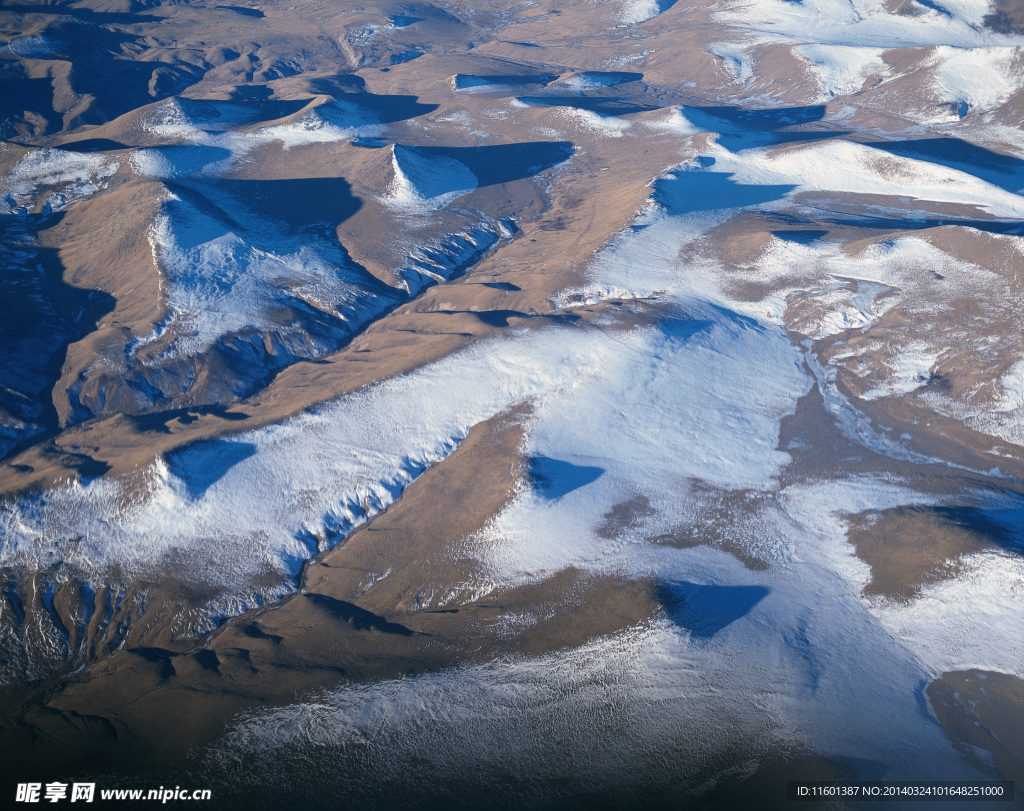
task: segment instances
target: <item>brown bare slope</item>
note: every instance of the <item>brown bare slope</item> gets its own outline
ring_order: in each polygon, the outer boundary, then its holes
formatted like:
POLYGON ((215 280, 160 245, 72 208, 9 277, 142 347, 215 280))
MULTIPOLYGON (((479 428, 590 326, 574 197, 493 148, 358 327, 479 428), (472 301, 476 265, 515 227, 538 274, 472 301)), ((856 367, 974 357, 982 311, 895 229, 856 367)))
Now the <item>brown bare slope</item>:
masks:
POLYGON ((1024 681, 1010 674, 973 669, 945 673, 928 684, 927 694, 933 710, 955 746, 962 751, 965 757, 982 771, 991 773, 994 765, 997 777, 1013 781, 1019 786, 1024 778, 1024 681))
MULTIPOLYGON (((214 737, 226 721, 244 709, 286 701, 341 681, 365 681, 423 672, 512 653, 537 654, 573 646, 648 619, 660 609, 656 589, 651 583, 588 575, 570 569, 542 581, 500 591, 488 588, 463 541, 507 502, 521 474, 520 446, 524 410, 499 415, 478 426, 448 459, 423 474, 391 508, 354 533, 344 544, 310 561, 302 576, 299 592, 281 602, 235 617, 196 648, 181 644, 167 626, 131 635, 120 650, 74 678, 47 700, 43 709, 19 692, 9 695, 3 732, 5 752, 18 742, 36 741, 14 758, 34 762, 41 758, 76 761, 87 748, 109 763, 171 758, 214 737)), ((152 586, 148 598, 158 602, 174 598, 152 586)))

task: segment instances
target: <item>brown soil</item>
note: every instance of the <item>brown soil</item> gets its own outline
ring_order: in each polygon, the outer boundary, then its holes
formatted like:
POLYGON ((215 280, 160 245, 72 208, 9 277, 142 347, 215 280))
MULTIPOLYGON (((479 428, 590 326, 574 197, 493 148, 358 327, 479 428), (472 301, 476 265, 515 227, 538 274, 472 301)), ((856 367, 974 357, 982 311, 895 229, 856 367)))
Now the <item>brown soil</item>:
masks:
POLYGON ((955 577, 961 572, 961 560, 968 555, 996 547, 1004 533, 979 511, 961 507, 900 507, 876 513, 859 514, 851 519, 848 537, 858 556, 871 567, 871 578, 864 590, 865 595, 876 595, 903 602, 907 602, 920 594, 922 588, 930 584, 955 577))
POLYGON ((946 672, 928 684, 927 695, 932 708, 953 743, 971 763, 984 772, 992 773, 991 765, 995 766, 994 778, 1014 781, 1018 791, 1024 780, 1024 681, 1015 675, 973 669, 965 671, 946 672))
POLYGON ((313 559, 304 570, 298 593, 272 605, 237 616, 194 648, 173 639, 170 627, 158 625, 56 690, 40 705, 38 695, 10 694, 2 747, 16 763, 74 760, 87 751, 100 763, 158 762, 213 739, 231 717, 247 709, 287 701, 342 681, 365 681, 430 671, 513 653, 538 654, 573 646, 649 619, 660 610, 656 587, 649 582, 588 575, 570 568, 544 580, 504 590, 486 588, 475 598, 472 593, 483 581, 477 562, 465 556, 463 541, 506 503, 521 472, 520 446, 524 409, 500 415, 478 426, 450 457, 422 475, 393 506, 353 534, 345 543, 313 559))

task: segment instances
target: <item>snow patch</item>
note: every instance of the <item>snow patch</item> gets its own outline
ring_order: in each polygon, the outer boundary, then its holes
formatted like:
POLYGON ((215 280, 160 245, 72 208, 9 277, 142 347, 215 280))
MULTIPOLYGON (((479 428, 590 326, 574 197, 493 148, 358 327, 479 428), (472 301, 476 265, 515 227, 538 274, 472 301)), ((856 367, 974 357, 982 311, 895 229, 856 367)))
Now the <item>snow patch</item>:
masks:
POLYGON ((882 59, 885 49, 836 45, 806 44, 795 48, 796 55, 807 62, 821 88, 823 101, 838 96, 851 95, 860 92, 869 78, 876 76, 884 79, 891 76, 891 71, 882 59))
POLYGON ((8 197, 8 204, 14 207, 23 205, 28 207, 48 203, 53 211, 62 208, 77 200, 99 191, 103 181, 115 174, 120 161, 97 155, 83 154, 56 148, 42 148, 29 151, 0 182, 0 193, 8 197), (45 194, 46 200, 40 198, 45 194))
POLYGON ((882 397, 897 396, 908 394, 927 384, 931 377, 931 371, 939 360, 941 352, 929 344, 913 342, 899 351, 894 357, 887 360, 886 364, 890 372, 887 380, 881 385, 874 387, 861 395, 864 400, 874 400, 882 397))
POLYGON ((568 651, 543 656, 509 658, 454 670, 333 690, 310 701, 251 713, 239 718, 213 750, 212 768, 230 770, 244 786, 244 774, 233 764, 244 763, 272 774, 285 762, 284 773, 312 749, 336 766, 315 780, 341 796, 359 796, 363 789, 399 778, 412 797, 460 796, 447 784, 479 786, 509 785, 531 806, 559 805, 582 790, 608 795, 624 785, 649 797, 661 789, 676 797, 696 792, 701 782, 719 779, 723 765, 709 769, 703 764, 726 761, 731 742, 740 741, 744 756, 754 757, 795 743, 769 691, 776 681, 744 691, 748 699, 741 710, 726 687, 735 681, 736 668, 688 644, 686 633, 664 618, 568 651), (572 758, 571 778, 566 780, 566 758, 572 758), (348 760, 358 751, 358 769, 348 760))
POLYGON ((410 213, 423 214, 442 209, 459 197, 469 193, 477 187, 478 181, 470 169, 457 160, 416 148, 397 145, 392 146, 390 158, 393 178, 383 199, 385 203, 393 208, 410 213))
POLYGON ((754 75, 752 65, 748 56, 746 46, 734 43, 718 42, 708 45, 708 51, 722 61, 727 71, 731 74, 733 82, 746 82, 752 79, 754 75))
POLYGON ((599 373, 578 380, 572 388, 550 394, 538 402, 526 450, 532 457, 559 461, 545 476, 551 483, 547 490, 528 489, 519 495, 490 525, 477 541, 486 548, 487 576, 504 584, 559 569, 602 561, 620 542, 595 534, 595 523, 628 493, 644 493, 654 511, 666 515, 669 523, 678 520, 681 500, 685 501, 689 480, 695 479, 729 489, 770 487, 769 481, 790 458, 777 449, 779 419, 792 411, 810 382, 800 366, 800 353, 778 327, 769 327, 715 308, 692 307, 686 318, 666 319, 656 331, 636 331, 619 336, 614 353, 606 359, 599 373), (550 499, 551 487, 561 495, 550 499))
POLYGON ((1009 37, 988 31, 982 25, 983 18, 990 10, 988 0, 943 0, 941 5, 945 12, 930 8, 918 17, 891 12, 881 0, 802 0, 796 3, 785 0, 732 0, 724 10, 716 12, 716 17, 722 22, 753 32, 763 41, 885 48, 903 48, 945 45, 964 48, 1024 41, 1024 37, 1009 37))
POLYGON ((24 58, 49 58, 54 55, 56 48, 56 43, 46 37, 36 35, 13 38, 4 47, 17 57, 24 58))
MULTIPOLYGON (((224 336, 249 329, 267 332, 289 332, 288 328, 274 322, 273 313, 275 303, 294 304, 299 301, 342 320, 361 312, 373 311, 376 304, 348 270, 348 261, 341 249, 309 245, 288 246, 283 240, 272 250, 265 250, 224 229, 223 225, 182 201, 171 200, 150 230, 150 239, 157 262, 168 279, 167 299, 175 332, 180 336, 174 350, 191 356, 206 350, 224 336)), ((291 331, 299 334, 302 325, 292 325, 291 331)))
POLYGON ((620 22, 624 25, 634 25, 652 18, 661 13, 661 7, 660 0, 624 0, 620 17, 620 22))
POLYGON ((215 158, 211 153, 184 152, 172 147, 153 147, 145 151, 162 155, 164 162, 156 162, 151 154, 134 164, 138 172, 158 177, 195 174, 218 175, 230 170, 233 164, 246 158, 253 149, 270 142, 280 142, 286 150, 319 143, 332 143, 359 137, 375 137, 385 130, 375 115, 344 99, 325 102, 287 122, 246 129, 247 122, 253 115, 249 109, 227 103, 185 108, 179 100, 171 99, 158 106, 145 123, 145 129, 156 136, 221 151, 215 158))
POLYGON ((790 184, 799 187, 791 193, 814 191, 830 194, 884 195, 896 199, 910 197, 922 201, 974 206, 994 217, 1012 219, 1024 218, 1024 200, 1019 196, 968 173, 934 163, 901 156, 881 154, 870 146, 846 141, 829 141, 801 148, 773 152, 765 148, 731 152, 719 144, 712 145, 705 153, 713 160, 714 172, 728 172, 733 183, 744 185, 773 185, 790 184))
POLYGON ((0 564, 37 570, 63 561, 93 583, 101 583, 112 565, 136 573, 163 566, 168 558, 183 554, 192 563, 184 577, 217 583, 235 594, 248 595, 253 580, 266 568, 288 577, 316 550, 321 538, 332 544, 389 503, 420 473, 452 452, 471 427, 515 403, 570 384, 575 377, 601 364, 616 345, 611 339, 593 333, 572 336, 566 331, 548 331, 485 343, 407 375, 342 398, 314 412, 268 428, 233 436, 230 440, 201 443, 154 464, 146 474, 145 486, 132 490, 116 480, 77 481, 16 502, 6 502, 0 512, 0 564))
POLYGON ((1000 410, 1011 411, 1024 408, 1024 361, 1017 361, 1003 376, 1000 381, 1000 387, 1002 391, 1002 396, 999 405, 1000 410))
POLYGON ((969 110, 990 110, 1005 102, 1024 86, 1024 74, 1020 66, 1020 49, 1013 47, 988 47, 965 50, 947 47, 936 48, 934 59, 939 63, 934 73, 933 88, 941 99, 963 110, 961 117, 969 110))
MULTIPOLYGON (((331 762, 329 779, 353 795, 387 775, 403 774, 402 785, 417 793, 478 775, 487 783, 499 762, 502 780, 532 788, 565 786, 566 763, 577 764, 566 791, 578 791, 579 784, 608 793, 639 785, 648 793, 660 786, 674 787, 676 798, 722 778, 701 767, 708 762, 731 765, 723 753, 738 745, 748 769, 790 747, 885 763, 891 779, 981 779, 917 702, 919 690, 943 661, 927 645, 929 631, 941 632, 939 618, 922 602, 919 614, 896 605, 880 619, 859 596, 865 568, 845 541, 845 515, 928 500, 899 485, 868 479, 848 479, 795 488, 784 493, 759 526, 787 537, 786 562, 766 572, 750 572, 729 556, 708 548, 684 550, 629 546, 634 566, 656 576, 666 598, 666 612, 656 619, 572 649, 535 657, 512 657, 432 674, 342 687, 305 702, 250 713, 238 718, 214 750, 214 763, 246 780, 254 762, 271 770, 283 763, 331 762), (549 773, 563 780, 537 780, 549 773), (361 768, 347 768, 349 757, 361 768)), ((991 668, 993 647, 1021 634, 1020 609, 1004 631, 995 623, 1015 608, 1011 599, 989 618, 982 639, 958 660, 991 668)), ((939 608, 957 613, 958 629, 984 617, 961 592, 948 595, 939 608)), ((1019 672, 1020 642, 1013 641, 997 661, 1019 672)))
POLYGON ((700 134, 703 130, 692 123, 686 116, 681 107, 671 107, 663 117, 651 119, 645 121, 646 126, 671 132, 684 137, 700 134))
POLYGON ((992 551, 972 555, 962 561, 963 571, 957 578, 928 586, 919 598, 905 606, 886 604, 873 609, 893 635, 914 649, 933 678, 945 672, 976 668, 1014 674, 1024 678, 1024 562, 1019 554, 1009 554, 992 551))
POLYGON ((584 131, 598 134, 605 137, 621 138, 630 127, 630 122, 619 117, 615 116, 602 115, 593 111, 569 107, 558 107, 558 112, 565 118, 569 120, 580 129, 584 131))

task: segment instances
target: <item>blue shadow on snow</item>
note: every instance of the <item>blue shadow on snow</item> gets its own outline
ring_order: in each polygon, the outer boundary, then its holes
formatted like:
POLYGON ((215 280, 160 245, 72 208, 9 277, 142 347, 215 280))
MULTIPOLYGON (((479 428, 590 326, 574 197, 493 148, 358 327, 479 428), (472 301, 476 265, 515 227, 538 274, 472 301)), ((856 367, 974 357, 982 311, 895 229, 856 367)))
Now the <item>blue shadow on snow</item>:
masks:
POLYGON ((528 462, 529 475, 538 493, 548 500, 554 500, 589 484, 596 480, 605 472, 603 468, 592 466, 582 466, 544 456, 532 456, 528 462))
POLYGON ((256 446, 252 443, 227 440, 209 440, 167 455, 166 459, 169 470, 183 482, 190 496, 194 499, 201 497, 210 487, 222 478, 234 466, 255 454, 256 446))
POLYGON ((729 625, 747 615, 771 590, 761 586, 728 586, 702 585, 683 581, 663 582, 659 588, 659 596, 669 616, 676 624, 689 630, 693 638, 709 639, 729 625))
POLYGON ((659 180, 655 186, 654 199, 666 208, 671 215, 679 215, 703 211, 737 208, 764 204, 782 199, 798 187, 790 184, 766 185, 751 185, 736 183, 731 174, 707 170, 715 164, 712 158, 701 159, 702 169, 686 169, 672 173, 670 177, 659 180))

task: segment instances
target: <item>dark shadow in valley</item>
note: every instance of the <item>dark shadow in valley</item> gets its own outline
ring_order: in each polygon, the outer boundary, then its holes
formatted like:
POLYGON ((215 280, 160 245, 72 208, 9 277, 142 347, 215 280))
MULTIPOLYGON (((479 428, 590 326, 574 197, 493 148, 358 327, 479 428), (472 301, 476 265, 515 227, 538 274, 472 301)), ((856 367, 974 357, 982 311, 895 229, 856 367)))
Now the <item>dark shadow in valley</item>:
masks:
POLYGON ((670 9, 675 6, 678 0, 657 0, 656 4, 658 10, 658 14, 664 13, 670 9))
POLYGON ((215 439, 191 445, 168 454, 165 457, 169 470, 183 482, 189 495, 194 499, 202 497, 209 488, 223 477, 232 467, 256 454, 257 448, 252 443, 232 440, 215 439))
POLYGON ((230 100, 221 100, 178 98, 174 101, 192 124, 200 128, 223 129, 272 121, 295 114, 311 103, 310 99, 277 100, 269 98, 270 88, 263 87, 259 89, 260 98, 242 98, 236 97, 230 100))
POLYGON ((478 318, 481 322, 490 326, 502 328, 509 326, 509 319, 514 318, 521 319, 534 317, 529 314, 512 310, 490 310, 486 311, 465 311, 478 318))
POLYGON ((405 14, 397 14, 390 17, 391 24, 396 28, 405 28, 423 20, 423 18, 405 14))
POLYGON ((948 18, 953 18, 951 12, 942 5, 934 0, 914 0, 919 4, 948 18))
POLYGON ((844 219, 841 215, 819 220, 819 224, 887 231, 894 232, 924 230, 945 226, 961 226, 996 234, 1024 235, 1024 224, 1019 220, 987 220, 951 217, 926 217, 909 219, 877 217, 858 217, 854 215, 844 219))
MULTIPOLYGON (((980 219, 961 217, 939 217, 932 214, 927 216, 900 218, 837 211, 816 205, 822 215, 812 219, 782 212, 771 212, 772 228, 768 229, 775 235, 791 241, 808 243, 831 236, 838 236, 849 240, 849 229, 862 229, 866 231, 884 231, 895 235, 911 231, 919 231, 946 226, 961 226, 996 234, 1024 235, 1024 224, 1019 220, 980 219)), ((810 208, 806 201, 801 201, 801 205, 810 208)))
POLYGON ((873 148, 893 154, 939 164, 967 173, 1014 193, 1018 193, 1024 186, 1024 160, 979 146, 958 138, 947 137, 904 140, 900 141, 868 141, 862 142, 873 148))
POLYGON ((775 131, 784 127, 808 124, 822 120, 827 110, 826 105, 811 105, 798 107, 759 109, 750 109, 742 107, 721 105, 723 106, 687 106, 682 109, 687 118, 692 115, 706 115, 741 126, 746 129, 762 132, 775 131))
POLYGON ((356 213, 362 206, 362 201, 351 193, 351 185, 344 179, 339 177, 307 178, 265 180, 218 180, 210 187, 225 192, 259 218, 285 223, 291 229, 306 230, 319 226, 333 229, 356 213))
POLYGON ((508 74, 474 75, 456 73, 453 78, 454 85, 456 90, 503 90, 531 85, 546 85, 558 78, 558 74, 508 74))
POLYGON ((771 231, 772 235, 784 241, 807 245, 812 243, 828 235, 829 231, 818 229, 794 229, 790 230, 775 230, 771 231))
POLYGON ((49 77, 31 77, 22 62, 0 61, 0 87, 4 88, 0 95, 0 138, 10 139, 48 134, 61 128, 62 115, 54 110, 52 85, 49 77))
MULTIPOLYGON (((54 64, 69 63, 75 67, 70 72, 56 71, 53 76, 61 78, 46 88, 36 80, 7 70, 5 77, 4 95, 12 94, 28 100, 31 106, 24 108, 50 119, 53 110, 64 105, 62 98, 70 92, 80 98, 92 97, 92 103, 81 106, 64 117, 63 128, 69 130, 85 125, 106 123, 130 111, 179 93, 202 78, 214 66, 208 63, 195 64, 182 60, 141 59, 124 57, 126 53, 144 52, 153 47, 145 36, 111 27, 111 23, 126 22, 134 26, 146 16, 78 13, 70 6, 60 6, 61 12, 39 33, 47 43, 47 50, 34 58, 54 64)), ((22 4, 4 7, 4 12, 27 13, 46 13, 45 7, 22 4)))
POLYGON ((85 153, 114 151, 129 148, 125 144, 106 138, 87 138, 60 145, 63 150, 85 153))
POLYGON ((64 281, 64 267, 57 250, 40 246, 35 235, 40 231, 58 226, 63 214, 0 214, 0 411, 47 433, 58 430, 58 417, 53 403, 52 390, 60 376, 69 345, 96 329, 97 322, 114 309, 116 299, 101 290, 86 290, 71 286, 64 281))
POLYGON ((533 319, 538 318, 548 323, 554 323, 569 324, 576 323, 580 320, 580 316, 572 313, 566 313, 550 315, 544 315, 504 309, 493 309, 489 310, 451 310, 435 311, 433 315, 467 315, 475 318, 482 323, 495 328, 508 328, 511 324, 509 319, 533 319))
MULTIPOLYGON (((860 229, 866 232, 886 232, 894 235, 946 226, 962 226, 996 234, 1024 235, 1024 223, 1017 220, 993 220, 966 218, 929 216, 916 218, 887 217, 835 211, 822 206, 818 208, 822 215, 814 218, 782 212, 771 212, 768 230, 774 235, 785 240, 807 244, 820 239, 830 238, 851 239, 851 230, 860 229)), ((858 238, 869 237, 876 240, 875 234, 865 233, 858 238)))
MULTIPOLYGON (((711 319, 694 317, 688 318, 664 318, 658 321, 656 328, 670 340, 686 342, 700 333, 707 332, 715 327, 716 321, 711 319)), ((753 325, 757 327, 757 323, 736 313, 716 305, 706 305, 715 316, 727 321, 737 322, 745 326, 753 325)))
MULTIPOLYGON (((137 25, 144 22, 159 23, 163 21, 162 17, 140 12, 147 4, 136 2, 131 3, 140 10, 127 11, 98 11, 83 7, 72 0, 58 1, 51 4, 35 3, 0 3, 0 11, 15 14, 23 14, 52 15, 71 19, 85 23, 92 23, 102 25, 137 25)), ((149 6, 156 5, 151 2, 149 6)))
MULTIPOLYGON (((159 168, 159 173, 167 176, 168 181, 175 182, 172 178, 186 179, 193 176, 202 174, 210 164, 228 161, 232 155, 231 151, 223 147, 193 144, 176 144, 148 148, 148 152, 159 155, 165 164, 159 168)), ((77 144, 72 144, 67 148, 73 148, 77 144)))
POLYGON ((807 142, 838 137, 848 133, 828 130, 811 131, 788 129, 821 121, 826 111, 825 105, 814 105, 799 107, 754 110, 723 105, 719 106, 684 106, 681 111, 689 121, 700 129, 720 133, 719 144, 734 152, 746 149, 800 142, 807 142))
POLYGON ((510 182, 532 176, 571 157, 575 150, 574 144, 566 141, 542 141, 477 147, 413 147, 415 151, 425 156, 437 156, 455 160, 467 167, 477 179, 478 186, 482 187, 510 182))
POLYGON ((219 6, 215 6, 216 9, 230 11, 241 15, 259 19, 265 18, 265 13, 259 9, 239 6, 225 5, 221 5, 219 6))
POLYGON ((305 85, 312 94, 334 97, 344 94, 366 92, 366 80, 356 74, 333 74, 335 75, 313 76, 306 78, 305 85))
POLYGON ((740 184, 733 180, 731 174, 709 170, 714 164, 714 158, 704 158, 700 160, 701 169, 686 169, 674 172, 656 182, 653 199, 665 207, 670 215, 679 215, 705 211, 735 208, 764 204, 782 199, 799 186, 786 184, 772 185, 740 184))
POLYGON ((544 456, 531 456, 527 463, 528 474, 537 492, 546 499, 552 501, 562 497, 595 481, 605 472, 604 468, 593 466, 583 466, 544 456))
POLYGON ((337 620, 350 624, 355 630, 375 631, 403 636, 413 636, 416 632, 398 623, 391 622, 380 616, 349 602, 338 600, 322 594, 300 594, 292 599, 306 600, 313 606, 326 612, 337 620))
MULTIPOLYGON (((335 101, 348 103, 372 113, 377 123, 392 123, 416 118, 436 110, 439 105, 419 101, 417 96, 398 94, 376 94, 366 90, 366 83, 360 76, 344 75, 322 76, 310 79, 307 86, 311 92, 321 95, 331 96, 335 101)), ((351 126, 353 122, 345 120, 343 112, 339 112, 333 116, 330 104, 317 107, 318 114, 330 122, 342 127, 351 126)))
POLYGON ((929 512, 945 523, 970 532, 991 545, 1016 554, 1024 554, 1024 504, 1016 507, 1004 508, 982 508, 965 506, 931 507, 918 508, 924 512, 929 512))
POLYGON ((568 107, 596 113, 605 116, 620 116, 653 111, 661 108, 657 105, 643 104, 612 98, 577 96, 546 96, 527 96, 517 97, 518 101, 528 106, 537 107, 568 107))
POLYGON ((702 585, 684 581, 663 582, 659 588, 659 597, 669 617, 678 625, 690 631, 692 637, 699 639, 709 639, 733 623, 749 614, 754 607, 771 592, 763 586, 730 586, 702 585))
POLYGON ((425 52, 419 49, 413 49, 402 52, 390 54, 389 61, 391 65, 396 65, 406 63, 423 56, 425 52))
MULTIPOLYGON (((372 113, 377 123, 394 123, 420 117, 437 109, 438 105, 420 102, 416 96, 408 95, 381 95, 370 93, 340 95, 336 100, 349 102, 372 113)), ((318 113, 329 122, 342 127, 351 126, 351 122, 341 114, 331 117, 331 107, 325 105, 318 109, 318 113)))
POLYGON ((577 74, 574 78, 584 82, 593 87, 612 87, 643 80, 645 74, 638 72, 614 71, 584 71, 577 74))
MULTIPOLYGON (((183 202, 217 223, 221 230, 216 232, 208 228, 204 229, 190 228, 182 234, 176 234, 176 241, 181 248, 188 249, 217 237, 228 231, 247 232, 245 226, 221 205, 211 198, 205 183, 184 182, 173 180, 165 180, 164 185, 176 198, 165 204, 173 212, 183 202)), ((210 187, 216 187, 211 182, 210 187)))
POLYGON ((170 423, 175 420, 181 424, 190 424, 195 422, 199 416, 210 415, 229 421, 237 422, 247 420, 249 415, 242 412, 229 411, 229 406, 213 404, 166 410, 139 415, 125 415, 137 429, 145 431, 154 431, 160 433, 171 433, 170 423))
MULTIPOLYGON (((349 182, 341 177, 305 178, 258 180, 218 179, 198 178, 164 182, 168 189, 184 203, 217 223, 222 230, 218 232, 208 227, 200 227, 198 223, 176 235, 179 246, 188 249, 221 236, 224 232, 231 231, 248 235, 257 245, 264 245, 268 236, 273 239, 273 231, 268 229, 269 223, 278 223, 293 231, 316 231, 334 241, 332 230, 356 213, 362 206, 362 201, 352 194, 349 182)), ((183 216, 189 217, 187 210, 182 212, 183 216)))

